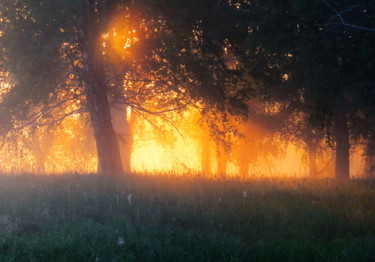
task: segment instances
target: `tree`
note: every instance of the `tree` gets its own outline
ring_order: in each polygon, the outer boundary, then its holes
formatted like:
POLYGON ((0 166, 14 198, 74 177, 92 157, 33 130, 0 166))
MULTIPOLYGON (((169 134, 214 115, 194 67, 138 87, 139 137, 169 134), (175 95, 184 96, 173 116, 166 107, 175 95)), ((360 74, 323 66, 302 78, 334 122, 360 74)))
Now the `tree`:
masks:
POLYGON ((14 86, 1 105, 3 111, 11 111, 1 120, 7 123, 7 130, 21 128, 27 125, 46 125, 60 120, 69 114, 88 112, 94 134, 101 173, 115 174, 123 171, 119 149, 111 117, 108 96, 113 96, 113 103, 123 103, 135 110, 157 115, 173 110, 183 110, 189 104, 201 102, 226 113, 243 114, 246 107, 243 102, 247 94, 242 90, 238 91, 237 85, 241 76, 237 70, 227 70, 223 53, 228 41, 233 35, 233 24, 224 31, 218 29, 218 23, 223 23, 221 14, 234 14, 236 9, 228 3, 217 1, 163 3, 163 1, 127 1, 115 0, 93 1, 68 1, 24 0, 22 1, 4 1, 0 4, 1 16, 1 48, 5 55, 4 62, 15 80, 14 86), (81 101, 81 107, 58 117, 49 115, 49 109, 64 106, 58 98, 53 105, 51 99, 56 90, 75 88, 66 101, 81 101), (123 35, 123 39, 117 39, 116 32, 110 30, 138 32, 136 36, 123 35), (181 17, 175 15, 182 7, 185 11, 181 17), (158 102, 149 106, 150 97, 158 102), (128 89, 130 83, 134 85, 128 89))
POLYGON ((332 12, 331 18, 332 22, 325 24, 331 26, 343 26, 359 30, 367 31, 371 32, 375 32, 375 27, 369 27, 365 25, 370 23, 370 26, 373 26, 374 18, 371 14, 371 6, 366 3, 362 1, 348 1, 344 2, 344 6, 339 6, 343 9, 336 9, 333 4, 328 1, 322 1, 332 12), (346 17, 350 19, 355 20, 354 22, 347 22, 346 17), (360 20, 357 25, 358 20, 360 20), (370 7, 370 10, 367 9, 370 7))
MULTIPOLYGON (((263 98, 279 102, 292 112, 302 104, 310 122, 315 128, 325 129, 327 140, 331 141, 336 151, 336 177, 340 179, 349 179, 349 165, 350 141, 355 142, 356 138, 367 133, 371 128, 359 123, 367 122, 374 108, 372 100, 375 81, 373 76, 374 64, 371 58, 375 54, 373 32, 352 28, 330 25, 332 10, 322 1, 308 1, 303 2, 286 0, 277 2, 271 1, 243 1, 242 5, 244 26, 249 29, 248 41, 244 45, 246 51, 238 51, 238 57, 242 57, 241 63, 246 64, 250 75, 262 82, 264 89, 263 98)), ((374 5, 362 0, 360 4, 363 10, 373 13, 374 5)), ((351 1, 341 1, 344 5, 351 1)))

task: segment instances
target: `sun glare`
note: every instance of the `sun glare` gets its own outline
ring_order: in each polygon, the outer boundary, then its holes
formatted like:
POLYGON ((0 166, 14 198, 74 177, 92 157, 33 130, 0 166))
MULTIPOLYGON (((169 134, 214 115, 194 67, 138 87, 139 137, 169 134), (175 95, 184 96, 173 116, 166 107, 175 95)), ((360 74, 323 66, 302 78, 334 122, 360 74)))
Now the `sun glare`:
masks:
POLYGON ((12 87, 11 83, 10 83, 6 81, 1 81, 1 79, 5 79, 4 80, 9 76, 6 74, 2 74, 4 75, 0 75, 0 102, 2 101, 4 96, 10 91, 12 87))
MULTIPOLYGON (((154 116, 148 116, 139 110, 133 110, 131 106, 124 104, 111 106, 112 123, 116 133, 124 167, 130 172, 155 174, 196 175, 211 177, 239 177, 243 178, 286 177, 303 177, 309 174, 308 152, 296 143, 283 139, 281 134, 276 135, 266 128, 251 120, 241 123, 229 120, 238 131, 238 136, 233 136, 229 150, 225 150, 223 145, 209 131, 206 123, 202 122, 197 111, 202 105, 197 102, 196 106, 186 109, 183 115, 172 111, 168 116, 169 120, 154 116)), ((52 127, 31 127, 23 131, 26 137, 14 143, 5 144, 0 152, 0 171, 7 172, 63 173, 67 172, 96 173, 97 162, 95 142, 86 114, 78 112, 82 105, 79 99, 65 107, 66 112, 73 112, 60 123, 52 127)), ((113 64, 133 61, 136 56, 136 49, 147 31, 159 32, 158 28, 151 30, 145 25, 135 26, 130 16, 119 15, 114 18, 100 38, 99 43, 103 57, 113 64)), ((332 174, 332 150, 326 147, 316 159, 316 165, 322 170, 322 175, 332 174)), ((178 86, 179 92, 153 94, 153 99, 144 103, 156 109, 166 96, 177 100, 180 93, 185 94, 186 90, 178 86)), ((359 174, 365 159, 357 154, 351 158, 353 172, 359 174)), ((262 106, 265 114, 275 115, 282 110, 282 105, 276 103, 262 106)), ((123 80, 123 92, 138 92, 135 81, 123 80)), ((12 87, 10 83, 3 80, 0 84, 0 102, 12 87)), ((147 76, 148 81, 144 83, 140 90, 152 90, 157 88, 153 77, 147 76)), ((227 66, 232 69, 236 69, 238 61, 233 61, 228 45, 224 51, 228 58, 227 66)), ((75 75, 69 75, 66 85, 71 85, 74 81, 75 75)), ((258 101, 249 101, 249 106, 261 107, 258 101)), ((74 49, 70 43, 64 43, 62 49, 74 49)), ((165 61, 156 53, 151 55, 157 61, 165 61)), ((284 73, 281 78, 286 81, 290 80, 290 75, 284 73)), ((197 42, 201 33, 198 27, 195 32, 197 42)), ((123 79, 131 79, 131 75, 125 74, 123 79)), ((64 100, 64 94, 60 94, 59 100, 64 100)), ((293 54, 286 54, 288 58, 293 58, 293 54)), ((74 93, 76 88, 71 88, 69 92, 74 93)), ((74 61, 75 66, 79 65, 80 61, 74 61)), ((218 121, 218 127, 222 124, 218 121)), ((194 81, 188 78, 187 81, 194 81)))
POLYGON ((132 57, 134 54, 131 49, 133 47, 140 41, 137 31, 134 26, 131 25, 129 17, 121 15, 117 15, 113 20, 108 27, 107 32, 103 33, 101 37, 102 45, 104 49, 103 54, 107 54, 111 51, 115 51, 113 53, 122 58, 122 60, 132 57))

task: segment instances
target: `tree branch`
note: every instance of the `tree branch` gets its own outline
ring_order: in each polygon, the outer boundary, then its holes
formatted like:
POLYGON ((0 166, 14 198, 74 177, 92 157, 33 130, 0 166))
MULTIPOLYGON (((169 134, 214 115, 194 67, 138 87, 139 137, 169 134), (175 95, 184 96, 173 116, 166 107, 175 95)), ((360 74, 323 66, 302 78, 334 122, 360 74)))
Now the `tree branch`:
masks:
POLYGON ((355 24, 351 24, 346 22, 343 16, 343 14, 351 11, 354 9, 360 7, 358 6, 352 6, 352 7, 348 9, 343 11, 339 11, 332 6, 331 4, 324 0, 322 2, 330 9, 335 13, 335 15, 331 17, 336 17, 341 21, 338 23, 328 23, 325 25, 342 25, 348 27, 349 27, 360 30, 372 32, 375 32, 375 28, 366 27, 357 25, 355 24))
POLYGON ((87 111, 83 108, 81 108, 72 111, 50 121, 42 123, 38 123, 37 120, 38 122, 37 118, 33 118, 32 120, 22 124, 16 127, 14 127, 10 129, 2 130, 4 131, 0 132, 0 135, 4 135, 10 132, 11 131, 18 131, 28 127, 39 126, 37 127, 48 126, 54 124, 61 121, 70 116, 76 114, 85 112, 87 111))

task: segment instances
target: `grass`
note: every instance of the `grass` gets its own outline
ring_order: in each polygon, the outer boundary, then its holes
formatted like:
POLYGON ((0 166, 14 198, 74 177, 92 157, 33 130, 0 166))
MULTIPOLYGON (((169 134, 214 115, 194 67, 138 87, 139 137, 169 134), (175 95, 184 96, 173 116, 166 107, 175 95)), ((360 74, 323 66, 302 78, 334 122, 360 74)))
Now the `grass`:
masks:
POLYGON ((130 176, 125 179, 114 181, 103 177, 66 175, 62 176, 0 176, 0 261, 167 261, 360 261, 375 261, 375 181, 354 181, 344 184, 328 180, 311 181, 301 180, 216 181, 190 177, 130 176))

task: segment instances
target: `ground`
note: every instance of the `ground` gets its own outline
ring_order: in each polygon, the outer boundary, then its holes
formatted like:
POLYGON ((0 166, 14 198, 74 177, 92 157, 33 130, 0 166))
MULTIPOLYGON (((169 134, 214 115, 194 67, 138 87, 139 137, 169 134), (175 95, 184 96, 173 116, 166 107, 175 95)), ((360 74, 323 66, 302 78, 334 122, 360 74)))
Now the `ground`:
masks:
POLYGON ((116 180, 91 175, 83 176, 72 175, 50 176, 19 175, 19 176, 0 176, 0 261, 201 261, 375 261, 375 181, 363 180, 340 183, 331 180, 271 179, 243 181, 229 180, 216 181, 202 178, 154 176, 130 176, 116 180))

